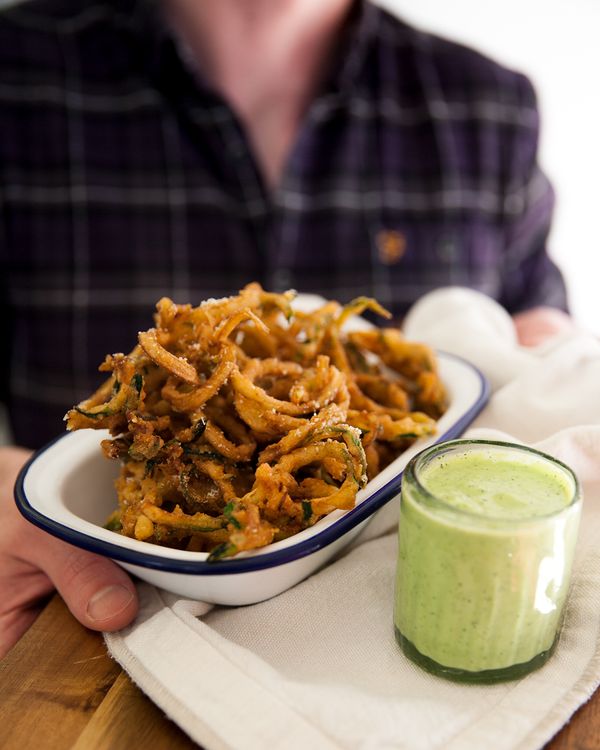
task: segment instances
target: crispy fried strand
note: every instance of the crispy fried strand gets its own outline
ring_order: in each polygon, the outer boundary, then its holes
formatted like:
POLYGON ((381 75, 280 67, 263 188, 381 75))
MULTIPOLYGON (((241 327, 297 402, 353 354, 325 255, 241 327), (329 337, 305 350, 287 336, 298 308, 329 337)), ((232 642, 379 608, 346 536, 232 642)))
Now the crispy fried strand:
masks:
POLYGON ((433 352, 426 346, 409 342, 395 329, 346 332, 351 317, 367 309, 389 318, 389 314, 373 299, 361 296, 344 306, 332 301, 309 313, 292 310, 293 292, 267 293, 257 284, 249 284, 236 296, 207 301, 198 306, 178 305, 164 297, 157 304, 154 327, 140 334, 132 353, 108 356, 99 368, 110 376, 91 397, 67 412, 67 429, 107 428, 113 437, 101 441, 104 455, 123 464, 116 485, 119 507, 107 521, 107 528, 138 540, 207 554, 210 562, 257 549, 306 529, 331 511, 352 509, 358 491, 415 439, 435 432, 437 419, 446 409, 446 396, 433 352))
POLYGON ((198 383, 198 375, 194 367, 188 362, 183 359, 172 354, 159 343, 157 329, 152 329, 138 334, 138 339, 141 347, 152 360, 179 379, 194 385, 198 383))

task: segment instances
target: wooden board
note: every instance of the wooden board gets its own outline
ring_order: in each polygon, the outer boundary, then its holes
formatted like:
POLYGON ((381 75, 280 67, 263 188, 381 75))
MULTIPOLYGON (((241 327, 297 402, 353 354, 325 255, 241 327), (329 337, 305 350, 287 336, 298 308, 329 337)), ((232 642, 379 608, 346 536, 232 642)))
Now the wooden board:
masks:
MULTIPOLYGON (((60 598, 55 595, 32 627, 0 664, 0 747, 4 750, 25 750, 32 748, 43 750, 113 750, 120 748, 150 747, 154 750, 188 750, 198 747, 147 698, 108 655, 102 637, 82 627, 72 616, 60 598)), ((546 746, 544 750, 600 750, 600 690, 576 713, 569 724, 546 746)))
POLYGON ((65 750, 72 748, 90 750, 148 747, 154 750, 184 750, 198 747, 141 692, 108 654, 101 635, 86 629, 75 620, 59 597, 55 595, 31 628, 0 664, 0 747, 4 750, 22 750, 33 748, 44 750, 65 750))

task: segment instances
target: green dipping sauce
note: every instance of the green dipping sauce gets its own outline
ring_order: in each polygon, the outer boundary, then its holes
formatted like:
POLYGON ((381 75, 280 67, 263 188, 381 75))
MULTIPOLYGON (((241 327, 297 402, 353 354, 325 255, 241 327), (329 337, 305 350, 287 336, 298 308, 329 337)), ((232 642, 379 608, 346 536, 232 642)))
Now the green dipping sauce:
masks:
POLYGON ((579 486, 571 470, 559 462, 537 451, 510 444, 481 441, 453 441, 426 450, 409 464, 403 478, 395 609, 396 636, 408 656, 429 670, 450 678, 477 681, 493 681, 515 678, 542 664, 550 656, 558 633, 567 592, 581 506, 579 486))

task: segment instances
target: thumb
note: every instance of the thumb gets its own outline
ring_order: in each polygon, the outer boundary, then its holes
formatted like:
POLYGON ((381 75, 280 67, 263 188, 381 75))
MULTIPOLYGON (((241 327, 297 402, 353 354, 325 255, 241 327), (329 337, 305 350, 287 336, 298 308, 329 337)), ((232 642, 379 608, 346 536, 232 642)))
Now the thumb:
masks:
POLYGON ((138 610, 138 601, 135 586, 125 571, 108 559, 72 546, 53 537, 48 536, 39 540, 36 555, 36 563, 50 578, 74 616, 86 627, 96 630, 113 631, 124 627, 132 621, 138 610))

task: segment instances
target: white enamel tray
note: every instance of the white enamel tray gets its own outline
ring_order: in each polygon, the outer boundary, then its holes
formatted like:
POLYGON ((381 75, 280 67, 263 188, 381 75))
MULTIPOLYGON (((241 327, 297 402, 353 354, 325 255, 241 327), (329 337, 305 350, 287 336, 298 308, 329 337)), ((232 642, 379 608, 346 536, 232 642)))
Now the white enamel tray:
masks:
POLYGON ((460 436, 488 400, 488 386, 484 377, 473 365, 455 356, 438 352, 440 375, 449 393, 450 407, 439 421, 437 435, 419 440, 370 482, 358 493, 355 507, 348 511, 335 511, 311 527, 291 537, 255 551, 242 553, 232 558, 212 563, 206 562, 207 554, 167 548, 122 536, 101 527, 116 505, 116 493, 113 483, 119 468, 117 462, 108 460, 101 454, 100 441, 108 435, 104 431, 84 430, 66 434, 38 451, 23 469, 14 488, 17 506, 27 519, 46 531, 72 544, 111 558, 136 576, 155 585, 186 597, 229 605, 249 604, 269 598, 291 587, 318 569, 354 539, 376 511, 398 495, 403 470, 410 458, 429 445, 460 436))

